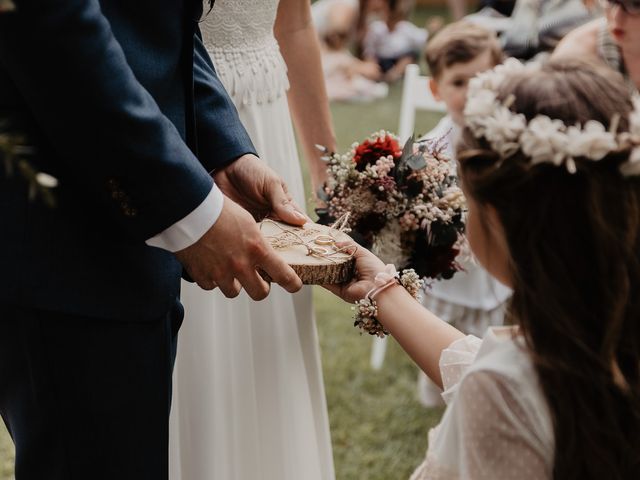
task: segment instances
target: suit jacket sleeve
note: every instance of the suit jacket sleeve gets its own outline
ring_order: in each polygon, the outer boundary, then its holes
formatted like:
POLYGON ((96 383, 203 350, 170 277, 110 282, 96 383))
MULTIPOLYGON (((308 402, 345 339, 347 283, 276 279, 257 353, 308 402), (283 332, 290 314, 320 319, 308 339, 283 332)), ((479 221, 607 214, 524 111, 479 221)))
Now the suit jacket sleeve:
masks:
POLYGON ((163 115, 155 101, 136 79, 96 0, 15 0, 17 11, 0 15, 0 64, 9 74, 24 98, 31 113, 53 147, 56 161, 64 163, 64 172, 71 172, 71 179, 87 196, 106 204, 110 202, 108 186, 118 179, 124 179, 131 206, 137 211, 135 216, 115 215, 120 223, 141 241, 166 229, 200 205, 210 192, 213 184, 210 176, 184 142, 174 125, 163 115))
POLYGON ((204 46, 199 29, 197 29, 194 39, 194 87, 197 145, 198 157, 208 171, 225 166, 242 155, 248 153, 257 154, 253 145, 246 131, 239 120, 236 109, 217 76, 209 55, 204 46), (224 95, 219 94, 224 91, 224 95))

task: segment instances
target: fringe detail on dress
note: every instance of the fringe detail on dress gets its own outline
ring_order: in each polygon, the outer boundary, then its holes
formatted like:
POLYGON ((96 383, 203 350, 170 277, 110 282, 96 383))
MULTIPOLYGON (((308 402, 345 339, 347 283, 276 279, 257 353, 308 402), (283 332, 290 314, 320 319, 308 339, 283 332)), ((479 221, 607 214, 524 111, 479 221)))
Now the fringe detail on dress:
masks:
POLYGON ((287 75, 287 68, 275 38, 272 42, 254 49, 233 50, 221 48, 207 48, 222 83, 237 105, 263 104, 272 102, 284 94, 289 88, 289 83, 287 75))

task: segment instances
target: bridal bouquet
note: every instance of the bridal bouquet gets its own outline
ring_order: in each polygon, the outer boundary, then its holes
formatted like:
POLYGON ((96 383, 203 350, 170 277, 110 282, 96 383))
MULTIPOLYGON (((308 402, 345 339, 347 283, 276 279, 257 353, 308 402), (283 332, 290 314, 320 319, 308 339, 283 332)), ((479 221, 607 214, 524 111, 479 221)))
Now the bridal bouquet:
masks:
POLYGON ((325 148, 319 146, 325 153, 324 159, 328 164, 328 180, 319 193, 320 199, 326 203, 326 208, 316 209, 320 223, 330 224, 338 220, 346 222, 351 231, 351 236, 363 246, 370 249, 386 263, 394 264, 398 269, 413 268, 419 276, 430 279, 451 278, 460 268, 455 259, 459 252, 464 228, 462 217, 466 201, 451 172, 449 159, 443 154, 444 147, 439 140, 415 143, 413 137, 401 148, 396 137, 389 132, 379 131, 361 143, 354 143, 350 151, 342 154, 330 152, 325 148))

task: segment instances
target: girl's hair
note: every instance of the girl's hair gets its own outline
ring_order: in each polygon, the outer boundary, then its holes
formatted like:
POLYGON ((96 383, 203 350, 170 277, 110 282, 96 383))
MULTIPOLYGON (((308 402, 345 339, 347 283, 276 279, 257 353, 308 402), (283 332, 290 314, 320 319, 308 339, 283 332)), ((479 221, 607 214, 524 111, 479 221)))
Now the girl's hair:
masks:
MULTIPOLYGON (((571 175, 565 168, 546 164, 531 166, 530 159, 520 152, 502 162, 484 139, 476 139, 466 128, 458 149, 461 178, 467 192, 477 203, 494 206, 503 227, 509 251, 509 273, 514 292, 509 309, 510 319, 520 326, 528 346, 553 419, 555 436, 554 479, 637 479, 640 471, 640 178, 621 176, 617 166, 630 154, 613 152, 599 162, 576 158, 577 172, 571 175)), ((502 85, 499 98, 515 97, 511 109, 531 119, 539 113, 572 125, 594 119, 606 126, 620 113, 619 131, 626 131, 632 105, 625 82, 615 72, 582 62, 551 62, 535 73, 512 77, 502 85)))

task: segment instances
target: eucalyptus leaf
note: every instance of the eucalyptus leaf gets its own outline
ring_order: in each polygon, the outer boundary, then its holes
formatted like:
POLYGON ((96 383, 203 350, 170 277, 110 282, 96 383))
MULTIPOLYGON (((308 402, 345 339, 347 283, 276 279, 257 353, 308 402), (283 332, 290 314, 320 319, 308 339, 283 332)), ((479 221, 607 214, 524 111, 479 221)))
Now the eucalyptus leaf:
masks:
POLYGON ((405 143, 403 147, 402 156, 401 158, 409 158, 413 153, 413 146, 415 142, 415 135, 413 134, 405 143))
POLYGON ((408 171, 410 167, 408 163, 411 156, 413 156, 413 145, 415 140, 415 136, 413 134, 406 142, 403 148, 402 154, 400 158, 396 163, 396 166, 394 170, 394 175, 393 175, 397 185, 402 188, 406 183, 407 169, 408 171))

